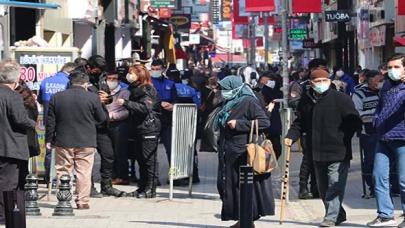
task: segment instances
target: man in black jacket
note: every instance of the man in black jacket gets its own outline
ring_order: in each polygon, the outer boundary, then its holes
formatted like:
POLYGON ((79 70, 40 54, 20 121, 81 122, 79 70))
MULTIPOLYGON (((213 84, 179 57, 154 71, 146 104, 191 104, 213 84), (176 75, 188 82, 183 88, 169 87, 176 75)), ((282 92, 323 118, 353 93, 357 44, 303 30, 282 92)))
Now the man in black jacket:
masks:
POLYGON ((0 63, 0 124, 1 128, 0 135, 0 224, 4 222, 4 212, 3 191, 11 191, 16 189, 18 184, 18 179, 20 170, 25 161, 29 160, 29 152, 26 131, 35 129, 35 122, 29 118, 25 109, 21 95, 13 90, 18 86, 20 67, 16 62, 10 60, 6 60, 0 63))
MULTIPOLYGON (((114 188, 113 189, 112 182, 114 159, 114 153, 112 141, 109 135, 109 124, 107 120, 97 126, 97 151, 100 155, 101 159, 101 166, 100 170, 101 180, 101 195, 96 189, 92 183, 91 197, 98 198, 102 197, 103 195, 120 197, 125 193, 114 188)), ((84 70, 87 75, 89 75, 90 85, 88 91, 98 94, 99 98, 103 105, 103 108, 108 116, 108 112, 105 105, 112 103, 112 97, 106 79, 106 61, 102 56, 96 55, 90 57, 85 67, 80 67, 81 70, 84 70)))
POLYGON ((296 141, 305 132, 307 137, 306 144, 307 148, 312 152, 312 156, 319 193, 324 204, 326 213, 320 227, 329 227, 337 225, 346 220, 346 213, 342 206, 343 199, 350 161, 352 159, 351 140, 354 133, 361 128, 362 123, 358 113, 350 97, 342 93, 330 88, 331 82, 329 78, 329 73, 323 69, 316 69, 311 72, 310 79, 310 83, 311 87, 301 98, 297 108, 297 117, 290 128, 285 140, 286 146, 291 146, 293 141, 296 141))
POLYGON ((89 200, 91 188, 91 176, 94 159, 95 149, 97 145, 96 132, 96 125, 106 120, 107 116, 97 95, 87 91, 89 77, 81 72, 77 71, 70 74, 70 81, 71 85, 68 90, 55 94, 51 99, 49 104, 48 119, 46 129, 46 136, 47 148, 49 149, 51 144, 56 147, 56 167, 58 179, 63 174, 73 175, 74 168, 77 178, 76 190, 78 195, 76 201, 77 209, 89 209, 89 200))

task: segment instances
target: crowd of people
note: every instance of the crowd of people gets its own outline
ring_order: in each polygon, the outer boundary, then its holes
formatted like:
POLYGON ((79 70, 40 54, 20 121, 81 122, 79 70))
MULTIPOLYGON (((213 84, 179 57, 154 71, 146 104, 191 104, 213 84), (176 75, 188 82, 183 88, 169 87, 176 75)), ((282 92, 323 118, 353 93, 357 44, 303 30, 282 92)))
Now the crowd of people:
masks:
MULTIPOLYGON (((39 155, 39 145, 35 129, 38 113, 37 102, 43 106, 47 148, 45 161, 46 177, 49 177, 52 150, 54 150, 56 174, 58 178, 65 174, 76 177, 76 209, 90 209, 90 197, 114 196, 119 197, 156 198, 156 187, 161 184, 159 180, 157 153, 159 143, 163 143, 169 163, 171 158, 172 118, 174 105, 180 103, 194 103, 198 110, 198 126, 197 135, 202 138, 200 152, 210 148, 218 153, 218 170, 217 187, 222 203, 221 220, 239 220, 239 166, 247 164, 247 148, 252 120, 257 120, 259 130, 272 144, 277 160, 282 152, 282 143, 289 147, 296 141, 302 146, 303 156, 300 170, 299 199, 320 198, 325 206, 325 214, 320 226, 331 227, 346 221, 346 213, 342 206, 352 153, 352 137, 357 134, 364 154, 362 171, 369 189, 369 197, 376 197, 378 217, 366 225, 373 227, 396 225, 391 197, 399 194, 405 214, 405 171, 402 158, 405 146, 405 54, 396 54, 377 70, 363 69, 359 66, 352 76, 339 66, 329 70, 324 59, 314 59, 309 62, 307 69, 290 70, 288 105, 293 109, 296 118, 283 140, 279 100, 283 98, 282 78, 277 67, 272 67, 267 72, 250 66, 234 68, 211 69, 207 67, 190 65, 183 71, 178 70, 175 64, 166 64, 160 59, 153 60, 148 68, 143 61, 134 63, 119 70, 116 66, 107 66, 105 59, 97 55, 86 59, 80 58, 65 64, 57 74, 42 81, 39 91, 31 91, 19 78, 19 66, 14 60, 3 60, 0 65, 0 124, 4 127, 0 135, 0 219, 4 219, 2 191, 23 189, 25 177, 28 173, 28 158, 39 155), (95 188, 92 174, 95 152, 101 156, 100 180, 101 192, 95 188), (207 141, 203 135, 209 121, 219 133, 219 137, 213 141, 207 141), (132 181, 138 181, 138 188, 132 192, 119 191, 114 185, 128 185, 132 181), (139 180, 136 176, 134 162, 139 165, 139 180)), ((275 207, 272 185, 271 172, 254 176, 253 207, 254 221, 265 215, 274 215, 275 207)), ((192 183, 200 182, 198 168, 198 155, 196 147, 192 183)), ((189 178, 176 180, 175 185, 188 185, 189 178)), ((50 178, 46 180, 50 185, 54 181, 50 178)), ((239 221, 231 227, 240 227, 239 221)), ((398 226, 405 227, 405 221, 398 226)))

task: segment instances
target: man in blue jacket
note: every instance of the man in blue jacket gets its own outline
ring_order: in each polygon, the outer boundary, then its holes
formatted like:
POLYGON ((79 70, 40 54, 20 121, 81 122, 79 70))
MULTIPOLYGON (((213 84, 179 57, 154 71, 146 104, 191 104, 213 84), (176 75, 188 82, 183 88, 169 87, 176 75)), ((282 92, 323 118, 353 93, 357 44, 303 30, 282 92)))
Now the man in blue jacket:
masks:
POLYGON ((348 95, 352 95, 354 92, 355 83, 351 77, 342 70, 341 68, 336 71, 335 76, 336 76, 335 79, 342 81, 347 84, 346 85, 345 89, 346 90, 342 91, 348 95))
MULTIPOLYGON (((394 217, 394 206, 390 194, 390 183, 389 178, 390 162, 396 162, 401 196, 401 204, 404 215, 405 213, 405 115, 405 54, 396 54, 389 59, 387 64, 388 70, 388 77, 385 81, 380 93, 380 101, 377 107, 374 124, 377 132, 378 140, 375 153, 375 157, 373 173, 373 178, 375 186, 375 195, 377 203, 377 218, 367 224, 369 227, 377 227, 396 226, 397 224, 394 217)), ((399 227, 405 227, 405 220, 397 226, 399 227)))
MULTIPOLYGON (((48 109, 49 103, 53 95, 59 92, 66 90, 69 82, 69 75, 77 66, 74 62, 69 62, 64 65, 60 71, 53 76, 45 79, 41 83, 38 97, 37 99, 39 103, 43 105, 44 120, 44 124, 46 127, 48 115, 48 109)), ((46 180, 49 176, 51 159, 51 150, 46 150, 45 163, 46 180)))

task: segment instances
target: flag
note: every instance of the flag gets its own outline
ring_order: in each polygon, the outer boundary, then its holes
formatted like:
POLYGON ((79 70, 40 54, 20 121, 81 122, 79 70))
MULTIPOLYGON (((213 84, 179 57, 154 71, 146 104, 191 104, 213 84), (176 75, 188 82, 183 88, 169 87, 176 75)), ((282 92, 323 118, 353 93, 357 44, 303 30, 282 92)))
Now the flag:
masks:
POLYGON ((292 0, 292 12, 295 13, 322 13, 322 1, 320 0, 292 0))

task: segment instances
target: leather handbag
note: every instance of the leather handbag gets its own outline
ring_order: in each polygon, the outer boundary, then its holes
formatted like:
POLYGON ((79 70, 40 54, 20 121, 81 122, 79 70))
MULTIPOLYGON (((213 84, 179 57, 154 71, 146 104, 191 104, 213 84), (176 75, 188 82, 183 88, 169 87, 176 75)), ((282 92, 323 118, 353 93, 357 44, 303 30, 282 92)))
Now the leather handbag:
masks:
POLYGON ((263 174, 271 172, 274 168, 278 167, 277 161, 271 141, 265 138, 263 134, 259 136, 259 131, 258 120, 253 120, 251 126, 250 134, 249 139, 249 143, 247 146, 247 161, 248 165, 252 166, 254 171, 255 175, 263 174), (259 141, 261 137, 263 140, 259 141))

